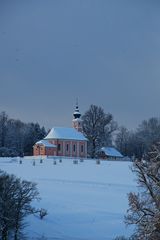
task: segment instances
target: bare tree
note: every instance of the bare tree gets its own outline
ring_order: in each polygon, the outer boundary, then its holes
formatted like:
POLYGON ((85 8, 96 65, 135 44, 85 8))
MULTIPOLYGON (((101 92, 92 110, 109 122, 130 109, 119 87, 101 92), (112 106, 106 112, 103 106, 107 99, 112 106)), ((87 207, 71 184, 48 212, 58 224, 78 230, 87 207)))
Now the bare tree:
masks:
POLYGON ((111 139, 112 134, 115 130, 117 127, 117 125, 115 121, 113 121, 113 117, 110 113, 106 114, 102 108, 95 105, 91 105, 88 111, 82 116, 83 124, 83 129, 84 133, 88 139, 89 140, 88 147, 88 151, 91 157, 93 158, 96 156, 97 152, 102 146, 111 145, 112 140, 111 139))
POLYGON ((130 133, 129 132, 127 129, 128 128, 126 128, 122 126, 122 128, 121 126, 118 130, 118 132, 116 136, 115 143, 117 148, 122 154, 127 156, 128 154, 128 146, 130 133))
POLYGON ((140 193, 129 193, 129 207, 126 217, 125 215, 125 220, 127 224, 134 224, 136 227, 135 235, 137 240, 142 240, 140 239, 149 240, 160 240, 160 144, 158 144, 153 146, 151 150, 144 159, 139 161, 135 161, 133 171, 137 174, 139 190, 140 189, 140 193))
POLYGON ((7 240, 11 238, 11 239, 18 240, 22 239, 22 235, 23 229, 25 225, 25 217, 30 214, 33 214, 38 211, 31 205, 31 204, 33 200, 38 200, 39 198, 39 194, 37 189, 36 184, 28 181, 23 181, 13 175, 9 175, 1 171, 0 178, 0 229, 0 233, 2 240, 7 240))
POLYGON ((143 146, 143 153, 148 152, 149 149, 152 145, 157 143, 160 139, 160 119, 158 118, 151 118, 148 120, 144 120, 139 126, 136 133, 137 137, 143 146))
POLYGON ((35 183, 30 182, 26 181, 22 180, 24 181, 18 181, 18 183, 16 187, 16 191, 17 195, 15 199, 15 206, 14 213, 15 211, 14 224, 14 240, 16 240, 20 239, 19 237, 21 234, 21 229, 23 229, 24 224, 24 220, 27 215, 34 214, 34 213, 36 210, 35 208, 31 206, 31 202, 36 199, 36 200, 40 199, 38 197, 39 194, 35 183))

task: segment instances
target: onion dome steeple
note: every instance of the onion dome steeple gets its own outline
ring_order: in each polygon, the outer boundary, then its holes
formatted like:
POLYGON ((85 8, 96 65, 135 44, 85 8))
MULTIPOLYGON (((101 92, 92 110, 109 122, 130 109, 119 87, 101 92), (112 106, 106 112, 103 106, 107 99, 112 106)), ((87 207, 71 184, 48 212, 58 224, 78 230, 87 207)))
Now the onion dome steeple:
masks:
POLYGON ((81 117, 81 113, 79 112, 78 101, 76 104, 76 108, 73 114, 74 118, 76 119, 81 117))
POLYGON ((82 132, 83 130, 82 131, 82 126, 81 113, 79 112, 78 101, 77 99, 76 104, 76 108, 73 114, 74 119, 72 121, 72 125, 77 131, 82 132))

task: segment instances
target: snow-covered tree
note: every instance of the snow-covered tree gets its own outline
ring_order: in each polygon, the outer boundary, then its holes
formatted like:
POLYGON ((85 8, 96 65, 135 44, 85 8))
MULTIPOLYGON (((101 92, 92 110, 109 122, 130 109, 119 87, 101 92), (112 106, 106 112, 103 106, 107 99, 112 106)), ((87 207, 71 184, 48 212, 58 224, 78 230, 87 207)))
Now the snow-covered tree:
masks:
POLYGON ((8 117, 8 116, 4 111, 0 113, 0 147, 5 147, 6 135, 7 131, 8 117))
POLYGON ((133 172, 135 172, 137 176, 137 179, 140 193, 132 193, 134 192, 129 193, 129 208, 127 214, 125 218, 127 224, 134 224, 136 228, 135 234, 134 235, 137 240, 142 240, 140 239, 149 240, 160 240, 160 142, 159 144, 154 145, 150 151, 145 157, 146 158, 139 161, 138 160, 134 162, 133 172))
POLYGON ((148 151, 148 150, 151 146, 159 141, 160 141, 160 119, 156 118, 151 118, 148 120, 146 120, 142 122, 139 126, 137 130, 137 136, 139 139, 139 140, 143 145, 143 147, 144 153, 148 151))
POLYGON ((40 140, 44 138, 46 134, 46 132, 43 126, 42 129, 38 123, 33 124, 35 123, 30 123, 26 125, 25 131, 24 142, 25 140, 24 147, 24 151, 26 155, 31 155, 32 153, 32 148, 35 143, 40 140))
POLYGON ((2 112, 1 114, 0 112, 0 156, 9 156, 24 155, 22 154, 28 155, 32 155, 32 148, 35 142, 42 139, 46 134, 44 127, 41 128, 39 124, 37 123, 24 123, 20 120, 10 119, 6 113, 2 112))
POLYGON ((24 144, 25 132, 26 124, 22 122, 19 120, 9 119, 8 122, 7 126, 6 141, 5 146, 11 149, 13 148, 17 149, 18 153, 22 153, 24 148, 24 144))

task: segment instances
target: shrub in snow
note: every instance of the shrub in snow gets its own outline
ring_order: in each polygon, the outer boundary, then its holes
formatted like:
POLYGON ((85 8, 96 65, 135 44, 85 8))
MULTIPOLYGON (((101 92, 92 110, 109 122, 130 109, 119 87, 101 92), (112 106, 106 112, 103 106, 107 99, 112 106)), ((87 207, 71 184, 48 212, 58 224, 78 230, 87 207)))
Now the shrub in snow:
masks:
POLYGON ((78 160, 73 160, 73 164, 78 164, 78 160))
POLYGON ((15 148, 0 147, 0 157, 14 157, 18 155, 19 154, 15 148))
POLYGON ((53 163, 55 166, 57 164, 56 160, 54 160, 53 163))
POLYGON ((41 163, 43 163, 43 159, 41 157, 40 162, 41 163))
POLYGON ((38 240, 48 240, 48 238, 43 235, 40 237, 35 238, 38 240))
POLYGON ((62 159, 60 157, 59 162, 62 163, 62 159))
POLYGON ((36 164, 34 159, 33 164, 34 167, 36 164))
POLYGON ((84 162, 83 158, 80 158, 80 162, 84 162))
POLYGON ((100 164, 100 160, 98 158, 96 161, 96 164, 100 165, 98 164, 100 164))
POLYGON ((22 164, 22 159, 20 157, 19 164, 22 164))
POLYGON ((0 156, 2 157, 6 157, 10 156, 9 148, 3 147, 1 147, 0 150, 0 156))
POLYGON ((47 214, 48 216, 48 213, 46 209, 41 208, 39 211, 40 220, 41 219, 43 219, 47 214))

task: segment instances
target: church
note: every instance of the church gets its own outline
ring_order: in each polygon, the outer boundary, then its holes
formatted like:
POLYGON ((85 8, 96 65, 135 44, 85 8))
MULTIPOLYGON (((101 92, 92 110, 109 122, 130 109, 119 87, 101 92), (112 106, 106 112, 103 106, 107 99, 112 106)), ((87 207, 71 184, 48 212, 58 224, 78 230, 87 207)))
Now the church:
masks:
POLYGON ((43 156, 56 156, 75 157, 86 158, 87 156, 87 139, 83 134, 82 123, 81 114, 79 111, 78 103, 77 102, 76 107, 76 108, 73 114, 72 127, 73 128, 59 127, 53 127, 45 138, 35 143, 33 147, 33 155, 36 156, 40 155, 43 156))

